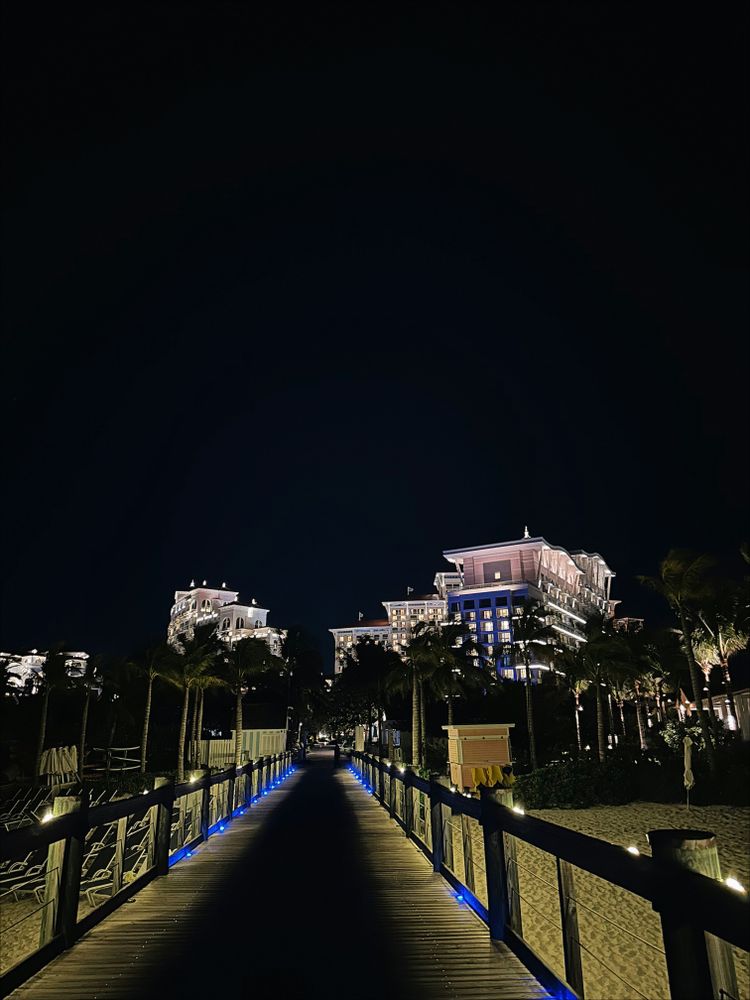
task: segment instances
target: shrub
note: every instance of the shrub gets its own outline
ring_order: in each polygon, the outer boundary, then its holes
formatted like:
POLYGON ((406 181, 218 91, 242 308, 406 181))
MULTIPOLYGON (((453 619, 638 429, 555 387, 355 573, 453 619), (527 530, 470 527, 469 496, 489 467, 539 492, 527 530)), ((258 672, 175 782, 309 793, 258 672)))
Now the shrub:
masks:
MULTIPOLYGON (((677 719, 670 720, 663 725, 660 735, 667 747, 674 753, 682 754, 684 750, 684 736, 690 736, 696 750, 701 751, 705 749, 705 744, 702 731, 697 716, 693 716, 684 722, 677 719)), ((714 735, 714 741, 718 748, 731 747, 736 741, 735 736, 721 725, 714 735)))
MULTIPOLYGON (((550 765, 518 778, 515 788, 517 798, 529 808, 585 808, 595 805, 624 804, 637 799, 658 802, 685 802, 682 756, 670 753, 661 756, 651 753, 641 755, 624 750, 612 753, 602 762, 590 757, 579 757, 550 765)), ((715 779, 711 777, 704 755, 698 751, 693 754, 695 785, 690 794, 690 802, 696 805, 721 804, 750 805, 750 746, 735 744, 717 751, 717 773, 715 779)))

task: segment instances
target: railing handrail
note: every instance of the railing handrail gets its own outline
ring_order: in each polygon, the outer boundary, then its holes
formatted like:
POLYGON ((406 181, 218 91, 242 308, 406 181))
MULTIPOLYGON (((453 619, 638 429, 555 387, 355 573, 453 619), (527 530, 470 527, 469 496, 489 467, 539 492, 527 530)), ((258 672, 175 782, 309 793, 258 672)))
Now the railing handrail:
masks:
MULTIPOLYGON (((527 814, 521 815, 497 802, 469 797, 438 785, 436 789, 440 801, 457 813, 472 817, 484 825, 491 824, 500 830, 596 876, 621 887, 651 902, 658 911, 679 910, 685 921, 750 952, 750 900, 714 879, 682 868, 666 869, 646 855, 635 856, 616 845, 527 814)), ((382 759, 359 751, 352 751, 352 756, 369 762, 394 778, 429 794, 431 784, 408 767, 385 764, 382 759)))

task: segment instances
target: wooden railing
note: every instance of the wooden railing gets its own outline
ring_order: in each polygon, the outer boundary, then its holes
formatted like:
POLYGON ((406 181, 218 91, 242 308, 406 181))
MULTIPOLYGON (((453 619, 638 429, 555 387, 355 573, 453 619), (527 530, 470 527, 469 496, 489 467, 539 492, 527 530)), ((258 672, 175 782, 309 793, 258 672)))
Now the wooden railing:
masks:
POLYGON ((226 823, 266 795, 292 771, 296 755, 289 751, 212 774, 205 769, 179 785, 168 779, 157 779, 154 790, 89 808, 86 790, 79 799, 59 797, 54 803, 55 812, 36 825, 0 834, 0 903, 5 909, 0 947, 0 997, 16 987, 156 877, 167 874, 171 866, 191 854, 195 847, 217 832, 223 832, 226 823), (19 911, 17 920, 6 919, 7 914, 14 909, 19 911))
POLYGON ((655 859, 525 814, 522 809, 501 804, 496 794, 483 788, 480 798, 455 792, 436 781, 423 778, 408 768, 364 753, 352 751, 352 769, 365 786, 457 891, 458 900, 472 908, 488 926, 492 939, 505 942, 552 994, 582 1000, 586 996, 585 972, 598 962, 605 967, 617 949, 617 935, 636 937, 649 955, 649 971, 658 961, 663 966, 664 990, 655 994, 646 982, 634 982, 640 971, 632 964, 627 973, 610 967, 611 981, 621 980, 622 993, 602 992, 601 984, 588 986, 591 996, 618 995, 648 997, 670 995, 675 1000, 703 1000, 714 997, 726 1000, 739 997, 731 946, 742 951, 741 960, 746 963, 750 946, 750 904, 746 896, 705 875, 658 863, 655 859), (646 940, 640 927, 625 927, 620 912, 601 913, 586 896, 586 884, 592 884, 604 879, 612 888, 611 896, 619 901, 623 890, 652 905, 642 906, 644 925, 657 914, 656 933, 662 941, 646 940), (524 933, 524 913, 533 915, 531 901, 524 896, 522 880, 543 882, 556 910, 544 914, 544 932, 524 933), (603 955, 597 956, 583 940, 578 918, 586 911, 613 928, 603 955), (540 875, 519 859, 524 851, 549 862, 540 875), (549 933, 551 923, 559 930, 556 942, 549 933))

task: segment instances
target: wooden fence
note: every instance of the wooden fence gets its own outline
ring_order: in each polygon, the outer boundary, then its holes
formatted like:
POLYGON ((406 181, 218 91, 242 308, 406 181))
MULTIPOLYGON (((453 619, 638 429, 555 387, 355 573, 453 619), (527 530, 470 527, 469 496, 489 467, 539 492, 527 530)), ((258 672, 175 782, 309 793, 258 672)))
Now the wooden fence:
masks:
MULTIPOLYGON (((739 995, 730 945, 742 951, 745 963, 750 945, 750 904, 746 896, 707 876, 662 864, 651 858, 528 815, 499 803, 493 792, 483 789, 479 798, 452 791, 436 781, 422 778, 407 767, 353 750, 351 767, 367 788, 456 890, 460 900, 471 906, 488 926, 492 939, 505 942, 552 994, 579 1000, 585 999, 584 966, 585 949, 579 928, 579 909, 588 905, 582 891, 576 892, 576 881, 592 875, 649 902, 659 918, 663 949, 668 989, 673 1000, 737 1000, 739 995), (525 934, 519 878, 523 869, 517 854, 523 848, 541 851, 549 862, 549 890, 556 898, 560 961, 556 970, 547 952, 540 954, 541 935, 531 945, 525 934), (469 826, 480 836, 478 848, 469 826), (481 878, 482 892, 478 892, 477 877, 481 878)), ((628 989, 627 996, 653 996, 646 984, 629 982, 619 975, 628 989)), ((599 915, 621 930, 616 913, 599 915)), ((592 995, 606 995, 592 989, 592 995)), ((613 939, 610 950, 618 948, 613 939)))

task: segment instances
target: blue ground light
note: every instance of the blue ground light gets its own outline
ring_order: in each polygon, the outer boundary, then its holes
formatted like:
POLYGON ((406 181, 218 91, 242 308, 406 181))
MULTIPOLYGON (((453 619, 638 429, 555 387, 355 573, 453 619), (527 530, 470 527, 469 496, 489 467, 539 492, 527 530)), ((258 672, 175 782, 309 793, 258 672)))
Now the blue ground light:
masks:
MULTIPOLYGON (((243 806, 233 812, 231 816, 209 828, 208 833, 208 838, 217 833, 223 833, 228 825, 235 816, 240 815, 244 815, 248 806, 243 806)), ((189 850, 183 847, 174 852, 169 859, 168 864, 169 868, 186 858, 190 858, 195 854, 192 849, 189 850)), ((265 796, 275 788, 280 786, 288 777, 296 771, 296 767, 291 767, 276 780, 273 783, 271 788, 263 791, 262 795, 265 796)), ((262 796, 258 795, 250 799, 249 805, 255 804, 262 796)))

